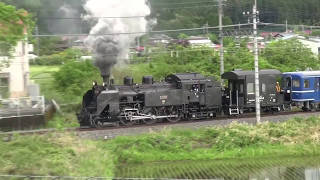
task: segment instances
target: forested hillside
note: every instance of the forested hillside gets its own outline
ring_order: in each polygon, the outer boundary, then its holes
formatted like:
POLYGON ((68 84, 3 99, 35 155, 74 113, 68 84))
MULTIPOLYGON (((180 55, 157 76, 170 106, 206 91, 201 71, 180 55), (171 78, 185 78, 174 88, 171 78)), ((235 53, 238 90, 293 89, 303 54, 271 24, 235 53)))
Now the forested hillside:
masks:
MULTIPOLYGON (((213 26, 218 25, 218 12, 217 1, 207 0, 149 0, 152 8, 152 17, 157 19, 158 23, 154 30, 167 29, 187 28, 196 27, 201 27, 208 22, 209 26, 213 26)), ((0 1, 17 6, 19 8, 24 8, 29 11, 36 13, 38 19, 38 23, 41 33, 51 32, 52 33, 76 33, 89 31, 88 25, 81 21, 81 19, 53 19, 51 18, 80 17, 84 12, 82 4, 85 0, 1 0, 0 1)), ((320 0, 257 0, 260 13, 260 22, 284 23, 286 18, 290 24, 320 25, 320 0)), ((246 17, 241 13, 251 11, 254 0, 228 0, 222 4, 224 4, 224 24, 235 24, 248 22, 246 17)))
MULTIPOLYGON (((207 21, 211 27, 212 26, 218 25, 218 11, 217 2, 202 0, 175 0, 177 1, 165 0, 157 1, 153 0, 151 4, 153 9, 153 15, 157 17, 159 23, 157 27, 159 29, 194 27, 202 27, 207 21)), ((279 23, 284 23, 286 18, 290 24, 299 24, 318 25, 320 22, 320 0, 258 0, 258 9, 260 13, 260 22, 279 23)), ((243 12, 251 12, 254 0, 229 0, 224 3, 224 24, 229 24, 233 23, 236 24, 240 22, 243 23, 247 22, 247 17, 243 16, 243 12)))

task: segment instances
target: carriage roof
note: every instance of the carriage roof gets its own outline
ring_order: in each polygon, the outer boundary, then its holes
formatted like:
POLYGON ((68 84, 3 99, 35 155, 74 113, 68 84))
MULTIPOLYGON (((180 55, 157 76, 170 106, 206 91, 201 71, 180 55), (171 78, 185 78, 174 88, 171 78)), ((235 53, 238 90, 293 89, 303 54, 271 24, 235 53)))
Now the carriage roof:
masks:
MULTIPOLYGON (((248 76, 254 76, 255 74, 255 72, 254 71, 250 71, 234 70, 236 71, 226 72, 227 73, 222 74, 221 78, 224 79, 244 79, 248 76)), ((282 73, 280 71, 272 69, 268 70, 260 70, 259 73, 260 77, 262 75, 272 75, 276 76, 277 75, 281 75, 282 73)))
POLYGON ((320 77, 320 71, 299 71, 295 72, 287 72, 282 74, 285 75, 294 75, 302 77, 306 77, 315 76, 320 77))

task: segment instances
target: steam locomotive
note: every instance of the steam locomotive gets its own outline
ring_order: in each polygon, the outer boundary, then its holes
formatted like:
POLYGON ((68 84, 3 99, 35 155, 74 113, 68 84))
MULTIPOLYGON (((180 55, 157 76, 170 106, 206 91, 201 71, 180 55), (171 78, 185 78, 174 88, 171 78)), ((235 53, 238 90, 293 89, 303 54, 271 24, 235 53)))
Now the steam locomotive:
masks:
MULTIPOLYGON (((205 77, 198 73, 186 73, 174 74, 167 76, 163 82, 154 82, 152 75, 142 77, 142 84, 135 84, 132 77, 124 77, 124 85, 114 85, 110 84, 101 86, 96 85, 83 96, 82 106, 81 110, 77 115, 78 120, 81 127, 99 127, 108 124, 122 124, 128 126, 138 123, 143 122, 147 124, 153 124, 160 120, 166 120, 170 122, 177 122, 182 119, 192 119, 190 120, 213 118, 219 115, 237 115, 247 111, 255 111, 254 85, 254 71, 249 71, 236 70, 222 74, 222 79, 228 79, 228 85, 223 91, 220 84, 213 78, 205 77)), ((261 109, 265 111, 280 111, 285 109, 285 105, 290 104, 290 102, 285 102, 284 93, 276 89, 276 80, 283 74, 276 70, 260 70, 260 99, 261 109)))

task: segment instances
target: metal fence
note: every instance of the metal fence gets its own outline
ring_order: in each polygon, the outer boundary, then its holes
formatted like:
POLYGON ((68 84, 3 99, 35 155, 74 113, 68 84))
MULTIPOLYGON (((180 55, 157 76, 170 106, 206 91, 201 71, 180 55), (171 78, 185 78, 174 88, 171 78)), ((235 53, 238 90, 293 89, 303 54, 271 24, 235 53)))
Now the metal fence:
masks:
POLYGON ((5 118, 21 117, 28 116, 43 115, 45 111, 45 103, 44 96, 36 96, 32 97, 14 98, 4 99, 0 99, 0 119, 5 118))

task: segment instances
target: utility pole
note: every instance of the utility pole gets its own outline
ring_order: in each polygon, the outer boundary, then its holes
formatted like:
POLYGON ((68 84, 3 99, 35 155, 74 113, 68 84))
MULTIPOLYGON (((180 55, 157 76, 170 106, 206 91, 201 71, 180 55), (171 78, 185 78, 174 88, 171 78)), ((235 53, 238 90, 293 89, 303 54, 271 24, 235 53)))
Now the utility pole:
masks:
POLYGON ((209 28, 208 30, 209 25, 207 21, 206 26, 206 35, 209 36, 209 28))
POLYGON ((37 55, 39 58, 39 49, 40 45, 39 42, 40 44, 39 33, 39 28, 37 24, 36 28, 37 42, 37 55))
POLYGON ((256 115, 257 123, 259 123, 261 122, 260 111, 260 96, 259 79, 259 67, 258 50, 257 32, 257 0, 255 0, 255 3, 253 7, 253 22, 254 40, 254 57, 255 75, 255 93, 256 111, 256 115))
MULTIPOLYGON (((219 2, 219 11, 218 9, 219 13, 219 33, 220 49, 220 78, 221 76, 224 72, 224 51, 223 44, 222 25, 223 25, 222 21, 223 15, 223 11, 222 0, 218 0, 219 2)), ((221 79, 221 85, 223 88, 224 84, 224 80, 222 79, 221 79)))
POLYGON ((288 33, 288 20, 286 18, 286 33, 288 33))

